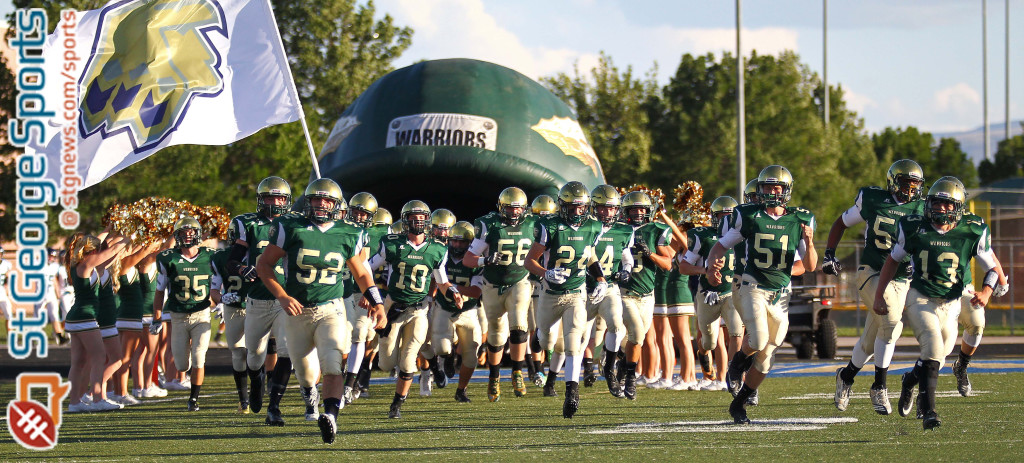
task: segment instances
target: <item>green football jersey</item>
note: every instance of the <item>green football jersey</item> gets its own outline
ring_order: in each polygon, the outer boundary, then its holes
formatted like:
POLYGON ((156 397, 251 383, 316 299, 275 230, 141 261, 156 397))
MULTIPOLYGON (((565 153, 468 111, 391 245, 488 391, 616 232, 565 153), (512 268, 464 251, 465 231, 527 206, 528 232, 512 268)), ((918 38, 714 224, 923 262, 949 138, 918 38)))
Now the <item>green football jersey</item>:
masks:
POLYGON ((187 313, 196 312, 211 307, 210 293, 212 281, 214 276, 213 259, 213 251, 205 247, 198 247, 198 253, 194 259, 185 258, 179 249, 172 249, 162 252, 157 259, 161 279, 161 283, 167 295, 167 301, 164 305, 164 312, 187 313))
POLYGON ((229 247, 228 249, 219 250, 214 253, 213 259, 214 267, 221 279, 222 285, 222 294, 236 292, 240 298, 239 302, 230 305, 234 307, 244 307, 246 298, 247 290, 250 285, 245 284, 241 276, 229 274, 227 270, 227 262, 231 251, 229 247))
POLYGON ((507 226, 502 223, 500 215, 496 212, 492 212, 476 220, 475 224, 476 232, 476 237, 470 249, 473 253, 483 257, 490 253, 497 252, 501 253, 501 259, 498 265, 486 266, 483 271, 483 277, 491 284, 501 286, 510 286, 526 278, 529 273, 524 266, 526 257, 535 240, 535 223, 541 217, 527 214, 517 226, 507 226))
POLYGON ((306 307, 312 307, 343 297, 343 282, 341 278, 342 270, 347 267, 347 261, 359 252, 365 244, 364 230, 343 221, 335 221, 327 230, 322 230, 304 216, 280 216, 274 221, 269 234, 270 242, 283 249, 286 253, 285 283, 284 288, 287 294, 306 307))
POLYGON ((655 288, 655 272, 657 268, 651 260, 642 258, 636 248, 636 243, 642 240, 646 243, 651 252, 656 253, 659 246, 669 246, 671 242, 671 229, 665 224, 652 222, 634 228, 634 245, 631 249, 634 259, 634 264, 629 282, 624 285, 620 284, 620 288, 627 293, 643 296, 653 293, 655 288))
POLYGON ((806 209, 795 207, 787 207, 785 215, 774 219, 761 204, 745 204, 734 208, 732 221, 722 240, 729 239, 734 233, 738 233, 746 244, 746 263, 743 274, 752 276, 765 289, 778 291, 785 288, 790 284, 792 268, 801 240, 801 225, 808 225, 813 229, 815 225, 814 215, 806 209))
MULTIPOLYGON (((479 276, 483 270, 479 268, 468 268, 461 263, 461 259, 447 258, 445 267, 448 279, 453 284, 466 287, 471 286, 473 278, 479 276)), ((448 299, 444 294, 438 293, 436 299, 443 310, 453 313, 460 313, 467 310, 471 310, 479 306, 480 301, 475 298, 470 298, 463 293, 463 308, 459 310, 452 299, 448 299)))
POLYGON ((567 224, 560 216, 552 215, 545 218, 537 223, 536 242, 545 246, 545 265, 546 269, 563 268, 568 269, 570 273, 566 281, 560 284, 547 282, 548 291, 560 292, 576 290, 584 286, 587 276, 587 267, 591 262, 593 250, 603 232, 603 227, 601 222, 588 217, 578 228, 574 228, 567 224))
MULTIPOLYGON (((854 214, 859 214, 859 218, 866 223, 864 245, 861 256, 861 263, 869 266, 876 271, 880 271, 893 246, 896 242, 897 232, 896 226, 900 218, 911 215, 923 215, 926 201, 920 200, 899 204, 888 190, 876 187, 867 187, 860 190, 854 206, 843 215, 844 222, 855 222, 857 218, 846 219, 854 214)), ((910 275, 909 262, 901 264, 896 273, 897 279, 905 279, 910 275)))
POLYGON ((961 297, 965 286, 972 282, 966 278, 971 259, 981 253, 988 253, 991 249, 989 226, 974 215, 965 215, 954 228, 943 234, 935 229, 929 220, 919 214, 902 218, 899 223, 898 239, 913 265, 912 287, 928 297, 950 300, 961 297))
MULTIPOLYGON (((717 242, 719 238, 719 231, 713 227, 696 227, 687 232, 691 245, 687 253, 692 253, 698 257, 694 265, 704 266, 712 248, 717 242)), ((735 275, 736 261, 736 252, 732 249, 728 249, 725 255, 725 266, 721 269, 722 281, 720 285, 712 287, 703 273, 699 277, 699 289, 707 291, 715 291, 725 295, 732 291, 732 283, 735 275)))
MULTIPOLYGON (((270 235, 273 221, 258 213, 248 213, 235 217, 236 227, 240 234, 239 238, 247 243, 248 247, 246 258, 246 265, 254 266, 258 258, 263 252, 267 245, 271 243, 270 235)), ((275 299, 259 278, 255 280, 246 287, 246 295, 256 300, 271 300, 275 299)), ((284 286, 285 282, 283 267, 279 265, 274 267, 278 283, 284 286)), ((282 217, 297 217, 294 215, 288 214, 282 217)))
MULTIPOLYGON (((594 248, 594 254, 601 266, 604 275, 607 281, 611 282, 616 272, 620 271, 623 252, 632 246, 633 234, 633 226, 620 222, 615 222, 609 227, 604 227, 604 233, 598 240, 594 248)), ((587 275, 587 289, 593 289, 596 285, 596 280, 587 275)))
POLYGON ((448 253, 447 248, 444 244, 429 237, 418 246, 411 245, 406 234, 392 234, 386 236, 381 243, 381 248, 377 256, 373 258, 374 266, 378 265, 378 259, 382 259, 389 266, 387 279, 388 283, 388 294, 395 303, 410 305, 419 303, 428 295, 433 271, 444 268, 448 253))

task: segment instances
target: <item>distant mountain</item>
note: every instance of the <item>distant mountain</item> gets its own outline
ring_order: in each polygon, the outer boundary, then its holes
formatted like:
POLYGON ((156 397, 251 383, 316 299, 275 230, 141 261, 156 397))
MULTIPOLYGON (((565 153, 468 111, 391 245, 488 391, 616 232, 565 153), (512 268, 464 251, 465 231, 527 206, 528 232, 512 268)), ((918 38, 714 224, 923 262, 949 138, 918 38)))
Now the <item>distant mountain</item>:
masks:
MULTIPOLYGON (((933 137, 937 141, 942 138, 954 138, 959 141, 963 150, 972 160, 976 165, 985 158, 984 153, 984 130, 983 125, 970 131, 960 132, 933 133, 933 137)), ((990 124, 991 153, 994 155, 998 148, 998 143, 1004 139, 1005 125, 1003 122, 990 124)), ((1021 120, 1011 122, 1010 129, 1012 137, 1022 133, 1021 120)))

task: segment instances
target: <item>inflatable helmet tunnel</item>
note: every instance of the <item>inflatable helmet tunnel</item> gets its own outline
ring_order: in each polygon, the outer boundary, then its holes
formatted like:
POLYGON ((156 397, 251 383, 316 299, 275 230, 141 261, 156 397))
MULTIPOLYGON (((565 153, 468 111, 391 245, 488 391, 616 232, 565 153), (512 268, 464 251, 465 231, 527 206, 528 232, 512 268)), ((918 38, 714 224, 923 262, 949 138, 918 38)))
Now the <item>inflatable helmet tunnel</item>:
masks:
POLYGON ((469 59, 449 59, 423 62, 391 72, 374 83, 341 114, 320 154, 321 175, 337 180, 347 198, 360 191, 373 193, 381 205, 396 213, 407 200, 421 199, 433 209, 444 207, 453 210, 461 220, 471 220, 495 208, 499 192, 509 186, 520 186, 532 199, 538 194, 555 194, 566 181, 579 180, 591 188, 605 182, 600 164, 569 107, 535 81, 515 71, 495 64, 469 59))

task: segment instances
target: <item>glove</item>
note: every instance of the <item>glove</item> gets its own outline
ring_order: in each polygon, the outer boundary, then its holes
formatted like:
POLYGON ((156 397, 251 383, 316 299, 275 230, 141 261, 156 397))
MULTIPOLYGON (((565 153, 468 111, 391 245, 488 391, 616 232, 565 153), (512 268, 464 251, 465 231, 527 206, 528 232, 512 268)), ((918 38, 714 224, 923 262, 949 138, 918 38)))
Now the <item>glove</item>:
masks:
POLYGON ((997 284, 994 289, 993 294, 994 297, 1000 297, 1006 295, 1010 288, 1008 280, 1006 285, 997 284))
POLYGON ((835 256, 835 249, 826 249, 823 260, 822 271, 827 274, 834 275, 838 275, 842 268, 841 264, 835 256))
POLYGON ((705 304, 710 305, 717 305, 720 301, 720 296, 719 292, 715 291, 707 291, 705 294, 705 304))
POLYGON ((211 316, 214 316, 218 318, 223 319, 223 304, 216 304, 211 310, 211 316))
POLYGON ((221 303, 225 305, 233 305, 237 304, 241 300, 239 296, 236 292, 230 292, 222 295, 221 299, 221 303))
POLYGON ((570 273, 568 269, 562 268, 554 268, 546 271, 545 275, 545 279, 549 282, 555 284, 560 284, 565 283, 570 273))
POLYGON ((607 295, 608 285, 606 281, 598 281, 596 286, 591 292, 589 296, 591 304, 598 304, 604 300, 607 295))
POLYGON ((258 277, 257 271, 254 266, 244 266, 239 269, 239 275, 245 280, 249 282, 255 281, 258 277))
POLYGON ((631 272, 626 270, 619 270, 615 275, 615 279, 621 284, 627 284, 631 279, 631 272))
POLYGON ((496 251, 485 257, 484 262, 485 266, 499 265, 501 261, 501 252, 496 251))
POLYGON ((159 335, 163 328, 162 323, 163 325, 163 320, 158 319, 154 319, 149 329, 150 335, 159 335))
POLYGON ((635 248, 638 253, 642 257, 649 257, 652 253, 652 252, 647 244, 644 240, 639 240, 635 242, 635 248))

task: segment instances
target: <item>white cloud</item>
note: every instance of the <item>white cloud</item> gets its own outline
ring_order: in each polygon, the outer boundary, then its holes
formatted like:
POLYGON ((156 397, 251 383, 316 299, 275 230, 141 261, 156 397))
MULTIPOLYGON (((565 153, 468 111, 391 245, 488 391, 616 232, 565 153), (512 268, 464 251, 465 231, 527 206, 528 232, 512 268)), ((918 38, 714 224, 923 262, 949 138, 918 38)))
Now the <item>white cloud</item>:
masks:
MULTIPOLYGON (((847 105, 847 107, 863 116, 864 112, 867 110, 880 107, 878 103, 867 95, 858 93, 846 86, 843 86, 843 98, 847 105)), ((830 83, 830 85, 835 85, 834 83, 830 83)))
POLYGON ((941 112, 954 112, 977 111, 981 102, 981 97, 978 92, 966 83, 961 82, 949 87, 936 91, 932 99, 933 108, 941 112))

